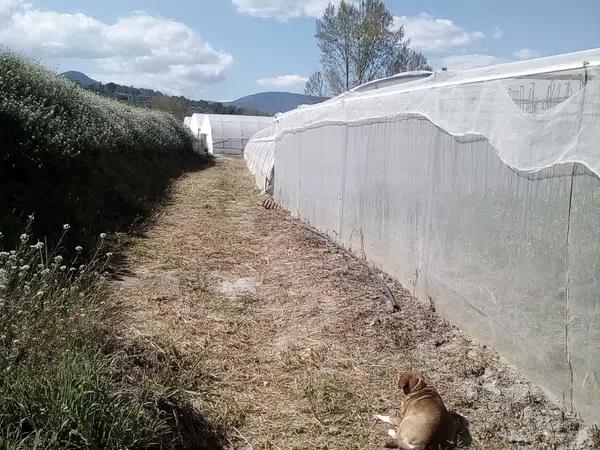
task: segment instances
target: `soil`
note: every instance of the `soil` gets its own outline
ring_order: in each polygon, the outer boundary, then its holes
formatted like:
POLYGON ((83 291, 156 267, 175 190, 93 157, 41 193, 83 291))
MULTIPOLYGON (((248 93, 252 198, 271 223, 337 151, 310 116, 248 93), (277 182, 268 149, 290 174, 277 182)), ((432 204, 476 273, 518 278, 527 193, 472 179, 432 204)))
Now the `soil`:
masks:
POLYGON ((212 168, 182 176, 172 188, 171 199, 154 219, 145 236, 136 238, 128 251, 129 275, 114 285, 115 294, 131 308, 129 333, 172 343, 181 357, 198 361, 199 389, 187 393, 196 407, 227 426, 228 434, 223 449, 384 449, 387 426, 376 422, 372 415, 394 413, 400 406, 403 396, 395 384, 398 372, 406 370, 421 370, 440 393, 449 409, 462 416, 470 431, 463 432, 461 446, 476 449, 592 449, 598 432, 548 400, 541 390, 527 381, 505 363, 492 349, 477 343, 437 314, 432 307, 418 302, 394 280, 387 280, 401 308, 395 313, 368 269, 279 209, 266 210, 241 157, 220 157, 212 168))

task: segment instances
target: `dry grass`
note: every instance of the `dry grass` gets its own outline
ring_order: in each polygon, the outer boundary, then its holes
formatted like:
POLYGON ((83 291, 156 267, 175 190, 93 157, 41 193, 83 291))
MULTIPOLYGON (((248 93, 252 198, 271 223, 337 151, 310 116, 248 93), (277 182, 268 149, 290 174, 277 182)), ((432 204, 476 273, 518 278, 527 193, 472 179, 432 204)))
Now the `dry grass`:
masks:
POLYGON ((548 402, 541 392, 514 373, 489 349, 476 344, 429 308, 414 300, 404 289, 391 283, 402 310, 394 315, 365 268, 299 225, 284 212, 263 209, 241 158, 220 158, 215 167, 201 173, 187 175, 176 183, 171 200, 143 238, 134 240, 129 253, 131 274, 113 286, 114 295, 130 306, 129 334, 153 341, 169 342, 181 360, 198 362, 184 370, 194 379, 194 387, 185 395, 214 422, 223 424, 229 432, 223 447, 241 449, 380 449, 385 439, 385 428, 372 420, 372 414, 397 410, 403 397, 394 385, 399 370, 416 369, 426 372, 450 407, 470 420, 473 449, 527 448, 531 449, 572 448, 582 424, 548 402))

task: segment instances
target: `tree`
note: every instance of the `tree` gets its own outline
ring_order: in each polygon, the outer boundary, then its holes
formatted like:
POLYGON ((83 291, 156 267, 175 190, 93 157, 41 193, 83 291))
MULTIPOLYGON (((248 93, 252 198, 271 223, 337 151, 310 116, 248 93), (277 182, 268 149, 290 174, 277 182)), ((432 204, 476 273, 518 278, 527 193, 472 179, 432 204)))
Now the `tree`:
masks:
POLYGON ((358 11, 354 5, 342 0, 337 9, 331 2, 327 7, 322 18, 317 20, 315 36, 322 54, 321 60, 331 88, 334 94, 340 93, 339 88, 345 86, 345 90, 349 90, 351 86, 353 51, 355 51, 355 44, 354 39, 357 34, 358 18, 358 11))
POLYGON ((326 9, 322 18, 317 20, 315 35, 321 54, 322 71, 312 74, 304 90, 308 93, 320 91, 335 95, 372 80, 407 70, 430 69, 424 55, 409 48, 410 41, 404 38, 404 28, 394 24, 394 18, 381 0, 362 0, 357 4, 342 0, 337 7, 330 3, 326 9))
POLYGON ((404 31, 402 27, 395 27, 393 16, 386 8, 382 1, 369 0, 360 2, 358 8, 358 21, 355 38, 356 48, 353 56, 356 74, 356 84, 359 85, 377 78, 381 78, 384 74, 391 61, 393 61, 398 51, 403 45, 404 31))
POLYGON ((158 95, 151 98, 150 103, 151 108, 161 110, 170 113, 176 117, 182 120, 187 114, 187 109, 186 105, 174 98, 162 95, 158 95))
POLYGON ((432 70, 423 54, 412 50, 406 47, 403 51, 399 52, 388 66, 386 75, 389 76, 399 73, 418 70, 432 70))
POLYGON ((311 74, 305 86, 305 94, 308 95, 320 97, 325 97, 328 95, 325 78, 322 72, 320 71, 311 74))

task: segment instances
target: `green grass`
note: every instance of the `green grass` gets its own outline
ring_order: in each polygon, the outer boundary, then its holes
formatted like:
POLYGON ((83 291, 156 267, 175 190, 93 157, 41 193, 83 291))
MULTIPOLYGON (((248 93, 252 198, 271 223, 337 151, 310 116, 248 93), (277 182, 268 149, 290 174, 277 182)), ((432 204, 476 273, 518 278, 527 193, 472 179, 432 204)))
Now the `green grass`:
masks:
POLYGON ((75 351, 63 353, 57 361, 42 371, 32 366, 20 366, 7 372, 0 383, 0 401, 3 405, 0 422, 4 436, 0 436, 0 445, 11 448, 141 448, 159 444, 162 436, 166 434, 167 424, 164 420, 140 403, 132 402, 112 392, 110 383, 104 372, 111 363, 104 358, 82 354, 75 351))
MULTIPOLYGON (((0 388, 0 444, 6 448, 139 448, 157 444, 168 431, 167 423, 157 410, 144 403, 143 399, 120 395, 112 388, 120 381, 111 376, 111 372, 119 363, 119 353, 108 354, 102 350, 110 332, 110 325, 120 317, 121 309, 107 304, 103 290, 104 269, 111 256, 103 251, 104 239, 101 238, 93 257, 84 264, 79 259, 77 249, 74 257, 68 259, 60 254, 61 245, 50 252, 41 242, 34 242, 29 235, 28 230, 20 236, 20 244, 13 250, 0 252, 0 388)), ((58 245, 67 239, 69 227, 64 226, 58 245)))
POLYGON ((56 449, 71 448, 219 448, 224 434, 219 426, 193 409, 186 399, 188 391, 202 392, 203 375, 200 361, 189 361, 182 357, 169 342, 134 341, 123 334, 120 324, 125 322, 125 308, 109 299, 105 291, 106 268, 112 256, 105 249, 105 238, 101 236, 95 250, 84 264, 80 259, 81 249, 77 248, 73 257, 62 256, 71 228, 65 225, 55 248, 50 249, 29 235, 30 226, 20 237, 20 244, 12 250, 4 250, 0 239, 0 376, 0 449, 31 448, 56 449))

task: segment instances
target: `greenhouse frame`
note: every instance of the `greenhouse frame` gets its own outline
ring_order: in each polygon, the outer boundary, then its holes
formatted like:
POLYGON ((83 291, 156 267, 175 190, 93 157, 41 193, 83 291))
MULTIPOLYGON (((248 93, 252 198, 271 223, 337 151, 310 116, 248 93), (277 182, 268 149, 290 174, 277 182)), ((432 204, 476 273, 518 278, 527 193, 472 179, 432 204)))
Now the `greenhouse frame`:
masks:
POLYGON ((254 135, 243 153, 260 189, 271 190, 278 203, 346 248, 352 249, 403 283, 404 287, 483 343, 490 344, 556 401, 580 413, 587 421, 600 422, 600 48, 574 53, 459 72, 444 71, 380 81, 353 90, 318 105, 304 106, 276 117, 273 126, 254 135))

